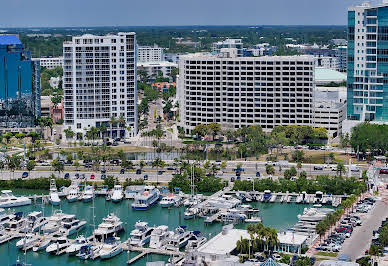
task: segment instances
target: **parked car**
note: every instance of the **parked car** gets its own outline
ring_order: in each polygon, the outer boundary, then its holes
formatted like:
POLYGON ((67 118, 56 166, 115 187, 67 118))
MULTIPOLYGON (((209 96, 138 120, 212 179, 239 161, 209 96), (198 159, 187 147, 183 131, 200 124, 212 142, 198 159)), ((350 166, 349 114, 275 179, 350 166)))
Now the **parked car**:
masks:
POLYGON ((101 177, 101 179, 105 179, 106 178, 106 174, 102 174, 101 177))
POLYGON ((159 170, 158 173, 158 175, 162 175, 164 172, 165 171, 159 170))
POLYGON ((69 179, 70 178, 70 174, 69 173, 65 173, 64 176, 65 179, 69 179))
POLYGON ((230 182, 234 182, 235 180, 235 178, 233 177, 231 177, 230 182))
POLYGON ((124 174, 125 173, 125 169, 123 168, 120 170, 120 174, 124 174))
POLYGON ((102 169, 101 172, 101 174, 106 174, 106 169, 102 169))
POLYGON ((148 179, 148 175, 146 173, 143 178, 146 182, 148 179))
POLYGON ((388 174, 388 169, 382 169, 378 172, 381 174, 388 174))
POLYGON ((256 172, 256 177, 260 177, 260 175, 261 177, 260 172, 256 172))
POLYGON ((137 169, 136 172, 136 174, 141 174, 142 172, 142 170, 141 169, 137 169))
POLYGON ((91 174, 90 179, 95 179, 95 175, 93 174, 91 174))
POLYGON ((27 178, 29 176, 28 172, 23 172, 22 174, 22 178, 27 178))
POLYGON ((167 167, 167 170, 175 171, 177 169, 174 167, 167 167))
POLYGON ((314 170, 318 170, 322 171, 324 169, 323 166, 314 166, 314 170))

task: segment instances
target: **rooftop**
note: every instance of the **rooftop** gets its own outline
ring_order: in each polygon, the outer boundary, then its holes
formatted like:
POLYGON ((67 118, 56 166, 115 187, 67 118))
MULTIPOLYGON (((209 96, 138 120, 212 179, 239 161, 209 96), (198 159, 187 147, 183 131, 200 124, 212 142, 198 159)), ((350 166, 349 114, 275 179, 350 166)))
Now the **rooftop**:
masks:
POLYGON ((306 242, 306 241, 308 238, 308 236, 295 233, 288 231, 286 232, 278 233, 278 237, 279 241, 281 244, 296 245, 301 245, 306 242))
POLYGON ((166 66, 177 67, 177 65, 178 64, 167 61, 162 61, 158 62, 137 62, 137 65, 140 66, 146 67, 149 66, 166 66))
POLYGON ((0 35, 0 45, 11 45, 22 44, 17 35, 0 35))
POLYGON ((318 82, 342 82, 347 80, 347 75, 343 73, 332 69, 324 68, 317 68, 319 67, 315 68, 315 80, 318 82))

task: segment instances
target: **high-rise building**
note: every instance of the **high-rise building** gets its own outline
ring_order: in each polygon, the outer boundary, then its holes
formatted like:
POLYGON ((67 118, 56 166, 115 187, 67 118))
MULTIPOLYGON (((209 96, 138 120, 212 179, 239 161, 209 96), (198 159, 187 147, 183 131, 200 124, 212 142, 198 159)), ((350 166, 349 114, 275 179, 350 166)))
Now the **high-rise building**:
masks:
POLYGON ((41 58, 37 58, 32 60, 39 60, 40 62, 40 66, 49 69, 53 69, 57 67, 63 67, 63 57, 45 57, 41 58))
POLYGON ((137 61, 142 63, 145 62, 159 62, 164 61, 164 53, 163 48, 158 47, 156 44, 153 46, 139 46, 137 52, 137 57, 138 55, 137 61))
POLYGON ((270 131, 277 125, 313 125, 314 95, 314 58, 310 56, 274 56, 252 57, 238 57, 236 51, 230 53, 230 49, 223 49, 219 55, 203 54, 193 54, 180 56, 179 75, 177 87, 177 96, 179 101, 181 125, 184 129, 186 134, 190 134, 197 124, 219 123, 222 127, 233 128, 238 128, 251 125, 260 125, 266 131, 270 131))
POLYGON ((237 56, 242 57, 243 55, 243 43, 241 39, 226 39, 226 40, 213 43, 212 46, 212 52, 215 54, 219 54, 223 48, 233 48, 237 49, 237 56))
POLYGON ((138 127, 137 108, 136 60, 136 34, 132 33, 118 33, 117 35, 97 36, 89 34, 72 38, 72 40, 63 44, 64 62, 64 76, 63 80, 65 113, 65 126, 76 132, 79 139, 89 128, 105 126, 107 130, 106 135, 114 137, 136 136, 138 127), (110 123, 113 117, 116 123, 110 123))
POLYGON ((0 35, 0 127, 5 128, 9 127, 16 128, 34 127, 36 118, 40 116, 40 68, 39 61, 33 61, 30 56, 30 52, 24 50, 23 45, 16 35, 0 35))
POLYGON ((371 5, 367 3, 353 7, 348 9, 348 51, 347 74, 347 117, 349 120, 362 121, 370 121, 381 122, 388 121, 388 2, 383 0, 383 3, 378 5, 371 5))
POLYGON ((337 57, 338 61, 338 66, 337 70, 342 72, 346 72, 347 68, 347 46, 340 46, 335 49, 335 56, 337 57))

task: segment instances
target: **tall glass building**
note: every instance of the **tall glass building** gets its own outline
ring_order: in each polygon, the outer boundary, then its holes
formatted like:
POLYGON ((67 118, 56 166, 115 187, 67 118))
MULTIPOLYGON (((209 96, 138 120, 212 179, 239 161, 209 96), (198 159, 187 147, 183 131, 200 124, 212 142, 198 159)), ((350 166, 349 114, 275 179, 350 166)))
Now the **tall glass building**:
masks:
POLYGON ((40 66, 39 61, 35 61, 31 60, 30 52, 24 50, 23 45, 16 35, 0 35, 0 127, 5 128, 32 127, 35 123, 35 119, 40 116, 40 66))

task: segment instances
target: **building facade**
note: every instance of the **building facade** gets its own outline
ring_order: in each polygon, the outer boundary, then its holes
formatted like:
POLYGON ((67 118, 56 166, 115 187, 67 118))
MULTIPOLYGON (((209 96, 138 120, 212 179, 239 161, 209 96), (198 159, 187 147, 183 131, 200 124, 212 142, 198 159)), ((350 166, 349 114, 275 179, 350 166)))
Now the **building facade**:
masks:
POLYGON ((156 44, 153 46, 139 46, 137 52, 137 57, 138 55, 137 62, 157 62, 164 61, 164 52, 163 48, 158 47, 156 44))
POLYGON ((276 125, 313 125, 314 62, 313 56, 281 56, 245 57, 231 57, 234 53, 223 53, 217 56, 208 54, 194 54, 181 56, 179 66, 179 73, 177 89, 180 111, 181 125, 184 129, 186 134, 190 134, 197 124, 219 123, 222 127, 235 128, 258 124, 266 131, 271 131, 276 125))
POLYGON ((317 67, 321 67, 323 68, 337 70, 338 68, 338 59, 337 57, 323 56, 316 56, 315 66, 317 67))
POLYGON ((226 39, 226 40, 213 43, 212 46, 212 52, 215 54, 219 54, 223 48, 233 48, 237 49, 237 56, 242 57, 243 55, 243 44, 241 39, 226 39))
POLYGON ((336 56, 338 60, 338 66, 337 70, 342 72, 346 72, 347 70, 347 46, 340 46, 335 49, 336 56))
POLYGON ((39 61, 31 60, 30 52, 24 50, 23 45, 16 35, 0 35, 0 128, 21 128, 34 127, 36 118, 40 117, 40 68, 39 61))
POLYGON ((160 73, 164 77, 168 77, 172 70, 173 69, 178 67, 178 65, 172 62, 164 61, 160 61, 162 62, 138 62, 137 65, 138 69, 140 69, 146 71, 148 76, 152 78, 151 79, 155 78, 159 76, 160 73))
POLYGON ((373 6, 367 3, 353 7, 348 9, 348 51, 347 74, 348 89, 347 96, 347 119, 357 121, 367 121, 384 122, 388 121, 388 2, 383 0, 383 4, 373 6))
POLYGON ((72 40, 63 44, 64 62, 64 76, 63 81, 65 113, 65 127, 71 128, 76 133, 78 138, 90 128, 105 126, 110 137, 127 137, 136 135, 138 129, 137 106, 136 60, 136 36, 134 32, 103 36, 85 35, 71 38, 72 40), (119 120, 126 123, 109 124, 112 118, 119 120))
POLYGON ((40 62, 40 66, 43 67, 50 69, 53 69, 57 67, 63 67, 63 57, 50 57, 46 58, 38 58, 33 60, 39 60, 40 62))

